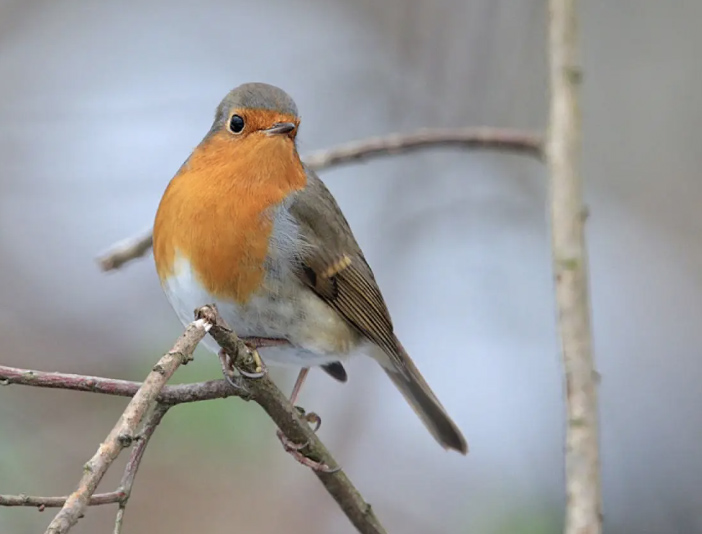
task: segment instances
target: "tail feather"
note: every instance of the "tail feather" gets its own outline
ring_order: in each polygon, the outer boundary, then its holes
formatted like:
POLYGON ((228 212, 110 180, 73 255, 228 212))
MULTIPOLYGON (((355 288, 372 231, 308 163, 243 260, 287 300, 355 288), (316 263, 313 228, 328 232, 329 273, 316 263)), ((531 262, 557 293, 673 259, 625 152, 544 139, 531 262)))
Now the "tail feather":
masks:
POLYGON ((380 362, 387 374, 436 440, 446 449, 453 449, 463 454, 468 453, 468 445, 460 430, 450 417, 401 345, 398 340, 398 351, 404 364, 403 368, 399 369, 394 366, 383 365, 384 361, 380 362))

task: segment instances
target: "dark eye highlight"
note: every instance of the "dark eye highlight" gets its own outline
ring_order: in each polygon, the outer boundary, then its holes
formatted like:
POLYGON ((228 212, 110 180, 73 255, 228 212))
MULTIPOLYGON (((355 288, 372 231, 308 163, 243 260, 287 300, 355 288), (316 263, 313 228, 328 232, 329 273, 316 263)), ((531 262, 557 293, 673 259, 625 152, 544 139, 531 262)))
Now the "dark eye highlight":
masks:
POLYGON ((244 120, 241 116, 234 114, 231 118, 229 124, 229 128, 232 133, 238 134, 242 132, 244 128, 245 124, 244 120))

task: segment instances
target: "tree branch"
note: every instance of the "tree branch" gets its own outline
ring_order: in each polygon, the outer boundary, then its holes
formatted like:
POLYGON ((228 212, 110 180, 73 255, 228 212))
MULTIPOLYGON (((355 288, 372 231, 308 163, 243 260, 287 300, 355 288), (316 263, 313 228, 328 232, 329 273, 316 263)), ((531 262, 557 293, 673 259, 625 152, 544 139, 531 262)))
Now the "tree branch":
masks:
MULTIPOLYGON (((100 377, 61 373, 57 373, 0 366, 0 385, 9 385, 13 384, 47 388, 81 391, 127 397, 133 397, 143 383, 100 377)), ((233 388, 224 380, 212 380, 203 382, 188 384, 168 385, 163 388, 155 400, 162 404, 171 405, 224 398, 235 396, 246 396, 244 392, 233 388)))
POLYGON ((582 186, 580 173, 581 133, 579 102, 579 88, 581 76, 577 55, 577 20, 575 0, 550 0, 550 36, 549 43, 551 96, 547 158, 551 173, 550 190, 552 238, 556 299, 566 385, 567 428, 566 433, 566 478, 567 504, 565 534, 600 534, 602 529, 600 472, 596 375, 592 350, 587 268, 587 255, 584 233, 585 211, 582 201, 582 186))
POLYGON ((414 132, 393 134, 366 139, 315 152, 304 158, 305 163, 316 172, 335 166, 383 156, 393 155, 430 148, 453 147, 468 149, 483 149, 509 152, 531 156, 540 159, 542 155, 541 138, 532 133, 491 128, 424 128, 414 132))
POLYGON ((149 230, 138 236, 131 237, 113 245, 107 254, 98 258, 98 263, 103 271, 108 271, 118 269, 124 264, 132 260, 145 256, 149 251, 153 245, 152 232, 149 230))
POLYGON ((123 414, 93 457, 85 464, 82 477, 77 488, 66 500, 62 508, 46 529, 46 534, 65 534, 79 519, 83 514, 100 481, 111 464, 117 457, 122 449, 131 445, 136 436, 137 427, 141 422, 147 410, 155 400, 166 382, 180 365, 192 360, 192 353, 211 325, 203 319, 198 319, 189 325, 170 351, 162 357, 149 374, 126 408, 123 414))
MULTIPOLYGON (((305 163, 313 170, 318 171, 332 167, 368 159, 431 148, 444 147, 459 147, 469 149, 481 149, 498 150, 542 158, 542 139, 534 133, 490 128, 426 128, 404 134, 393 134, 381 137, 375 137, 345 144, 326 150, 315 152, 304 158, 305 163)), ((126 239, 114 245, 103 255, 98 258, 98 264, 103 271, 111 271, 119 268, 128 262, 146 255, 152 246, 152 234, 150 230, 141 235, 126 239)))
MULTIPOLYGON (((21 494, 19 495, 0 495, 0 506, 11 507, 23 506, 30 507, 37 507, 41 512, 46 508, 62 507, 68 498, 67 496, 55 497, 31 496, 21 494)), ((121 491, 108 492, 110 493, 94 494, 89 501, 89 505, 94 506, 118 503, 123 499, 124 495, 121 491)))
MULTIPOLYGON (((121 418, 95 456, 86 466, 86 471, 78 489, 69 497, 0 496, 0 505, 13 506, 63 507, 65 519, 60 519, 60 512, 49 527, 60 521, 56 527, 61 529, 47 532, 67 532, 90 504, 120 503, 113 534, 120 534, 126 504, 129 498, 137 469, 149 439, 155 428, 170 407, 177 404, 235 396, 253 400, 263 408, 287 438, 296 443, 308 444, 300 450, 306 457, 335 468, 337 463, 301 415, 299 409, 293 406, 267 375, 260 378, 237 377, 239 389, 233 387, 225 380, 220 380, 180 385, 162 386, 181 362, 172 360, 187 359, 208 328, 213 338, 230 354, 237 368, 252 371, 256 363, 253 352, 222 321, 213 305, 198 309, 199 320, 189 326, 171 351, 156 365, 144 384, 92 376, 44 372, 0 366, 0 384, 8 385, 12 384, 93 392, 121 396, 134 396, 121 418), (111 493, 92 495, 100 479, 120 451, 135 439, 136 443, 128 463, 119 489, 111 493), (162 382, 157 390, 149 384, 153 373, 158 374, 162 382), (146 409, 154 399, 158 401, 155 410, 144 418, 146 409), (138 395, 140 399, 140 413, 132 409, 138 395), (141 433, 137 434, 136 428, 143 417, 144 421, 141 433), (150 392, 145 402, 145 388, 150 392)), ((314 472, 357 529, 363 534, 385 534, 384 529, 368 504, 342 470, 330 473, 314 472)))
POLYGON ((137 471, 151 437, 170 407, 166 405, 157 404, 153 410, 144 420, 142 428, 137 437, 138 440, 133 450, 127 463, 118 491, 122 496, 119 502, 119 507, 117 512, 113 534, 120 534, 122 528, 125 509, 131 493, 137 471))

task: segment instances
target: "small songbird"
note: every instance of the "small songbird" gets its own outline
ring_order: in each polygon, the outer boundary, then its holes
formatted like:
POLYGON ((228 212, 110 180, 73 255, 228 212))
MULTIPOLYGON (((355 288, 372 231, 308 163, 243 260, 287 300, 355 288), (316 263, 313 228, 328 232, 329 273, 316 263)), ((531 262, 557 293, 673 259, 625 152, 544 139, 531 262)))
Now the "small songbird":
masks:
MULTIPOLYGON (((231 91, 218 106, 212 127, 170 182, 159 205, 153 232, 153 248, 157 272, 166 295, 182 323, 190 323, 194 309, 214 302, 222 318, 243 339, 270 340, 257 346, 265 364, 301 366, 291 400, 293 404, 309 368, 317 365, 342 383, 348 378, 341 362, 354 354, 366 354, 378 362, 438 442, 445 448, 466 454, 468 444, 396 337, 390 315, 372 272, 338 204, 318 176, 301 162, 295 142, 300 120, 295 102, 282 89, 263 83, 247 83, 231 91)), ((213 340, 206 338, 205 345, 216 354, 220 349, 213 340)))

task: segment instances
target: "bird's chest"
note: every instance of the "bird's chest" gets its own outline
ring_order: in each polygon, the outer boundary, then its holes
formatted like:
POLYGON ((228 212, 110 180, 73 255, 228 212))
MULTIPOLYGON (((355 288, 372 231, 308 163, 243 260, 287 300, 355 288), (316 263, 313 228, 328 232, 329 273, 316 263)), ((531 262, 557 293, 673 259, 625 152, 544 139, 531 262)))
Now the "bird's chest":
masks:
MULTIPOLYGON (((299 301, 302 288, 297 280, 287 275, 279 277, 271 269, 271 275, 264 278, 263 285, 249 296, 248 300, 241 302, 218 295, 214 295, 202 284, 188 259, 180 257, 176 261, 176 272, 170 277, 163 281, 163 288, 167 297, 181 321, 185 324, 193 320, 193 311, 197 308, 210 303, 216 304, 224 320, 242 337, 255 337, 286 338, 287 334, 305 317, 299 301)), ((282 269, 277 274, 282 274, 282 269)))
POLYGON ((304 314, 300 301, 304 288, 297 278, 295 271, 301 240, 297 226, 284 205, 272 212, 267 223, 271 226, 247 224, 248 231, 238 231, 236 242, 227 243, 219 240, 210 252, 203 250, 198 255, 198 261, 194 261, 181 251, 176 250, 172 273, 162 280, 163 289, 182 322, 191 322, 194 309, 208 303, 215 303, 224 319, 240 336, 283 337, 300 322, 304 314), (225 251, 218 247, 228 247, 225 251))
MULTIPOLYGON (((267 253, 260 263, 263 274, 255 289, 238 290, 236 286, 249 284, 248 275, 239 268, 230 269, 228 283, 219 287, 230 288, 230 293, 213 291, 203 280, 197 265, 182 253, 177 253, 171 273, 161 278, 162 286, 168 299, 181 321, 186 324, 193 320, 194 309, 213 302, 225 321, 239 336, 287 339, 293 347, 273 347, 260 350, 262 356, 267 363, 307 366, 320 365, 332 362, 349 353, 358 345, 358 334, 334 311, 298 280, 296 272, 300 252, 309 246, 299 234, 298 228, 283 206, 275 214, 267 253)), ((202 342, 210 350, 217 353, 219 346, 207 336, 202 342)), ((232 264, 250 261, 250 257, 240 258, 231 255, 232 264)))

